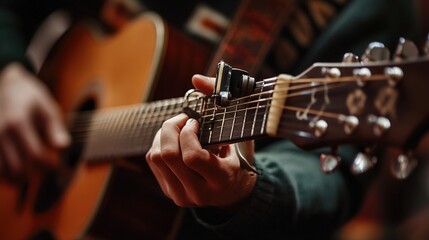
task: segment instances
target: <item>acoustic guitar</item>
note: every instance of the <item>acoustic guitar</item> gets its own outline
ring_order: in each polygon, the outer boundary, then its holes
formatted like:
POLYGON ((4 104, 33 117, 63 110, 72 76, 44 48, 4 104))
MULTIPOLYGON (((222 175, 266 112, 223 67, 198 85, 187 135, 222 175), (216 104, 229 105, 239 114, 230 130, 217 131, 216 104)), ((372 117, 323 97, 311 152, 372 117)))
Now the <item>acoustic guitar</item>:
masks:
MULTIPOLYGON (((69 119, 73 142, 71 149, 64 153, 63 161, 69 169, 58 174, 35 171, 29 182, 17 188, 5 182, 0 182, 0 239, 54 238, 65 239, 88 238, 126 238, 163 239, 174 236, 177 209, 161 195, 141 156, 133 161, 117 160, 121 157, 138 156, 144 154, 150 146, 153 138, 163 121, 183 111, 196 118, 200 121, 199 137, 203 146, 208 146, 235 142, 262 137, 278 137, 290 139, 299 146, 306 149, 350 143, 369 145, 382 144, 402 147, 408 156, 422 149, 420 141, 428 129, 429 110, 426 106, 429 69, 429 57, 421 57, 400 61, 325 63, 317 63, 297 77, 282 75, 252 83, 238 94, 221 94, 217 90, 213 96, 208 97, 192 92, 183 97, 144 103, 140 103, 149 89, 156 84, 141 78, 151 79, 155 74, 157 59, 157 22, 150 18, 142 18, 125 30, 122 35, 135 26, 139 37, 134 36, 135 48, 128 50, 117 46, 115 54, 98 52, 97 47, 91 45, 95 42, 81 25, 73 29, 63 40, 76 48, 58 48, 50 63, 41 72, 48 79, 55 78, 54 92, 65 112, 71 113, 69 119), (114 71, 120 62, 130 71, 127 75, 119 75, 114 71), (128 60, 125 56, 140 50, 142 59, 128 60), (124 170, 125 166, 138 170, 134 175, 124 170), (78 57, 76 52, 88 52, 84 58, 78 57), (152 45, 144 49, 142 42, 152 45), (134 164, 140 162, 142 166, 134 164)), ((219 74, 217 79, 220 89, 231 89, 227 82, 219 74)), ((120 42, 119 36, 110 43, 120 42)), ((244 81, 234 80, 239 86, 244 81)), ((221 63, 221 70, 227 65, 221 63)), ((101 46, 110 45, 104 42, 101 46)))
POLYGON ((164 197, 149 169, 145 164, 144 155, 162 121, 178 113, 169 109, 158 107, 173 104, 172 100, 155 103, 142 112, 139 104, 149 100, 164 99, 183 95, 191 86, 190 79, 194 73, 204 72, 211 53, 209 48, 186 37, 168 26, 156 14, 145 14, 130 22, 116 33, 107 36, 92 22, 85 21, 73 25, 59 40, 49 55, 40 72, 40 78, 48 83, 65 113, 73 139, 73 145, 63 155, 64 170, 59 173, 44 172, 39 169, 32 170, 28 181, 17 187, 4 180, 0 180, 0 239, 79 239, 87 237, 106 238, 123 238, 164 239, 173 238, 180 211, 171 201, 164 197), (114 111, 93 110, 113 107, 114 111), (147 120, 141 121, 141 116, 147 120))

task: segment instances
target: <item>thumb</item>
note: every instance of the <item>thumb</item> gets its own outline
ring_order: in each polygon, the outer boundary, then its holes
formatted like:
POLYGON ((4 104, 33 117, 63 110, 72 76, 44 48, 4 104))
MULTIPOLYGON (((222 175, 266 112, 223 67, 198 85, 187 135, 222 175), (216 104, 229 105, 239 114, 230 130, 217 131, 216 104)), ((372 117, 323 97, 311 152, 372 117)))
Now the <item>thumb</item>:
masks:
POLYGON ((215 78, 205 76, 203 75, 197 74, 192 77, 192 82, 195 88, 199 90, 206 95, 210 96, 213 92, 215 80, 215 78))
POLYGON ((61 116, 59 108, 53 100, 49 98, 45 98, 42 102, 40 108, 39 114, 43 122, 41 123, 45 126, 41 126, 46 132, 48 140, 52 147, 57 148, 64 148, 68 146, 71 142, 71 137, 68 132, 64 122, 61 116))

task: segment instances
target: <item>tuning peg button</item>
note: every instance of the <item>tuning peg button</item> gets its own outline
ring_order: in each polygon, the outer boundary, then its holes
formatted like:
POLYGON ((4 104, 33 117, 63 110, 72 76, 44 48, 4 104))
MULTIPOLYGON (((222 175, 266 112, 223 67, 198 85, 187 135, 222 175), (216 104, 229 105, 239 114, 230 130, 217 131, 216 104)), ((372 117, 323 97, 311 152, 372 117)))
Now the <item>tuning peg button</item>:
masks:
POLYGON ((351 168, 351 172, 356 175, 361 174, 368 171, 370 169, 376 164, 377 160, 377 158, 373 156, 371 156, 371 153, 367 151, 368 152, 362 153, 358 153, 353 162, 351 168))
POLYGON ((368 79, 372 76, 372 75, 371 71, 367 68, 358 68, 353 70, 353 74, 356 78, 357 84, 359 87, 363 87, 368 79))
POLYGON ((345 116, 341 115, 339 119, 344 125, 344 129, 345 133, 349 135, 352 134, 359 125, 359 120, 357 117, 353 116, 345 116))
POLYGON ((415 44, 411 41, 404 38, 400 38, 399 41, 399 43, 396 49, 395 54, 395 60, 400 60, 416 58, 419 56, 419 52, 418 49, 415 44))
POLYGON ((324 135, 327 130, 328 126, 328 123, 324 120, 318 120, 316 121, 311 121, 309 125, 313 129, 315 137, 320 137, 324 135))
POLYGON ((391 124, 390 120, 384 117, 378 117, 374 115, 370 115, 368 118, 368 122, 373 124, 373 131, 376 136, 380 136, 389 129, 390 129, 391 125, 391 124))
POLYGON ((404 75, 404 74, 401 68, 397 67, 387 67, 385 70, 385 75, 387 76, 388 80, 388 84, 393 87, 400 81, 403 79, 404 75))
POLYGON ((341 159, 339 156, 332 154, 321 154, 320 157, 320 165, 321 169, 323 172, 328 174, 331 173, 336 170, 339 165, 341 161, 341 159))
POLYGON ((346 63, 354 63, 359 62, 359 57, 356 55, 352 53, 345 53, 343 57, 343 61, 341 62, 346 63))
POLYGON ((389 49, 385 47, 383 43, 377 42, 373 42, 368 45, 368 46, 365 52, 361 58, 363 62, 370 62, 383 61, 390 60, 390 53, 389 49))
POLYGON ((394 177, 398 179, 406 179, 413 171, 417 165, 418 163, 416 159, 410 153, 408 154, 400 154, 397 158, 392 161, 391 166, 391 171, 394 177))
POLYGON ((322 68, 322 75, 323 73, 326 77, 333 78, 333 79, 341 77, 341 71, 337 68, 322 68))

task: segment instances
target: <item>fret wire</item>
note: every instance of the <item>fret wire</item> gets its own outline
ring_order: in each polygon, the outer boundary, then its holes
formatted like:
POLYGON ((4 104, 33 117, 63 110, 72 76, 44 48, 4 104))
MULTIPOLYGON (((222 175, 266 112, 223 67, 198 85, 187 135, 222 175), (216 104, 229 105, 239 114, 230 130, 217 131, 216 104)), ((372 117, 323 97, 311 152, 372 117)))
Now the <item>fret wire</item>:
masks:
MULTIPOLYGON (((212 112, 212 116, 210 120, 210 127, 209 136, 208 143, 211 143, 212 136, 214 125, 215 118, 216 112, 216 107, 211 108, 213 109, 212 112)), ((216 103, 215 101, 213 104, 213 107, 216 103)), ((216 100, 212 100, 214 101, 216 100)))
POLYGON ((147 107, 142 111, 141 118, 139 120, 140 125, 139 128, 138 136, 140 136, 144 133, 147 126, 147 120, 149 112, 149 107, 147 107))
POLYGON ((245 108, 243 122, 241 133, 240 137, 243 138, 244 134, 245 125, 247 116, 247 108, 245 108))
MULTIPOLYGON (((265 111, 263 115, 263 119, 261 129, 260 134, 263 134, 266 127, 266 124, 268 112, 269 107, 268 106, 268 100, 265 108, 265 111)), ((264 86, 264 82, 261 87, 261 93, 264 92, 265 84, 264 86)))
POLYGON ((234 126, 235 122, 237 116, 238 104, 235 104, 235 108, 234 115, 233 119, 232 126, 230 133, 230 138, 228 139, 232 140, 234 130, 234 126))
POLYGON ((140 135, 139 129, 138 129, 140 125, 140 121, 139 120, 141 116, 142 112, 139 108, 135 109, 134 110, 133 126, 131 128, 131 134, 129 134, 137 140, 134 141, 133 142, 133 150, 137 151, 137 150, 139 147, 139 141, 137 141, 138 138, 140 135))
POLYGON ((255 135, 254 134, 254 132, 255 124, 258 112, 258 109, 260 105, 259 106, 260 102, 259 102, 261 99, 261 95, 263 94, 259 94, 258 96, 258 100, 257 105, 255 111, 254 120, 252 126, 251 132, 251 136, 255 135))
POLYGON ((121 151, 125 151, 130 150, 131 147, 132 149, 133 144, 134 143, 130 141, 126 141, 127 137, 131 132, 131 124, 130 120, 132 117, 132 113, 131 109, 127 109, 126 111, 125 109, 125 114, 122 125, 122 130, 121 132, 117 134, 117 141, 119 141, 117 146, 120 146, 121 150, 121 151))
POLYGON ((93 143, 97 146, 98 144, 98 148, 91 148, 92 151, 89 152, 95 155, 99 152, 99 149, 103 149, 110 144, 110 141, 112 133, 111 133, 113 129, 111 127, 114 120, 117 116, 117 114, 110 114, 106 116, 105 131, 104 130, 105 137, 99 140, 99 138, 97 139, 98 136, 97 135, 93 135, 93 141, 95 141, 95 143, 93 143), (98 142, 99 144, 96 143, 98 142))
MULTIPOLYGON (((116 150, 117 150, 118 142, 117 137, 118 137, 117 133, 121 132, 120 130, 121 125, 120 124, 124 117, 124 113, 123 110, 122 110, 117 113, 116 118, 115 118, 111 127, 112 129, 110 138, 109 138, 112 143, 111 146, 116 150)), ((113 148, 109 148, 110 151, 113 148)))
POLYGON ((142 130, 144 126, 144 118, 146 114, 146 109, 144 108, 139 108, 135 111, 137 111, 135 122, 135 125, 134 132, 133 136, 136 137, 140 138, 142 133, 142 130))
POLYGON ((204 138, 203 140, 204 135, 204 131, 201 131, 204 129, 205 123, 205 119, 206 118, 202 117, 200 119, 200 124, 198 132, 200 142, 204 142, 204 138))
POLYGON ((222 137, 222 135, 224 127, 225 120, 226 114, 226 108, 224 108, 223 118, 221 122, 221 125, 219 135, 219 141, 221 141, 222 137))
MULTIPOLYGON (((92 139, 96 142, 92 143, 95 144, 95 151, 98 149, 104 149, 106 142, 109 138, 108 134, 110 121, 111 120, 110 118, 112 115, 105 112, 102 112, 98 114, 98 115, 102 124, 101 129, 98 130, 99 134, 96 135, 97 131, 92 132, 92 139), (97 136, 101 135, 102 136, 97 142, 97 136)), ((96 152, 92 153, 95 154, 95 153, 96 152)), ((90 149, 92 148, 87 148, 90 149)))

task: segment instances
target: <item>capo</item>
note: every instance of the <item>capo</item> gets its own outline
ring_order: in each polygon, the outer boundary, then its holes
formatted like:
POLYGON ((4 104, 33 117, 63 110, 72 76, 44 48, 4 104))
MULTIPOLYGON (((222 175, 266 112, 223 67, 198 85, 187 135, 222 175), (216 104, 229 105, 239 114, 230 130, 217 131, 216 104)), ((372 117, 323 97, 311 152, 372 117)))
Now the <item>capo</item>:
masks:
POLYGON ((215 100, 215 105, 222 106, 222 107, 227 106, 230 100, 236 98, 242 97, 251 94, 255 87, 255 79, 249 75, 246 71, 232 67, 223 61, 219 61, 217 68, 217 72, 214 91, 212 96, 215 100))

